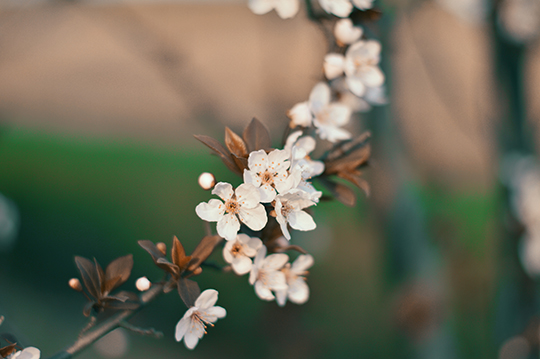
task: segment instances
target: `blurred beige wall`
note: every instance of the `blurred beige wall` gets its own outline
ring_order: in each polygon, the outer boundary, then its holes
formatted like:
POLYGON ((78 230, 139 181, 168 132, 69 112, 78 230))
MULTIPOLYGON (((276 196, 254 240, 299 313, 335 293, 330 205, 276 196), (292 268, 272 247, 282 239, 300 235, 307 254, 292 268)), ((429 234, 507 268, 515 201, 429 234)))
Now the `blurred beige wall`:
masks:
MULTIPOLYGON (((244 1, 217 3, 174 2, 155 4, 150 2, 94 6, 87 3, 56 0, 34 6, 0 7, 0 119, 16 125, 56 132, 138 138, 147 140, 172 142, 190 137, 192 133, 208 133, 208 125, 221 123, 210 130, 220 134, 224 124, 239 130, 254 116, 266 122, 277 137, 286 122, 285 111, 296 103, 307 99, 311 87, 321 78, 322 60, 326 50, 324 39, 318 28, 307 20, 303 12, 291 20, 280 20, 274 12, 263 16, 252 15, 244 1)), ((404 135, 408 153, 421 175, 440 178, 452 183, 479 183, 488 187, 494 176, 495 132, 497 109, 493 88, 491 51, 487 26, 464 22, 430 2, 426 2, 410 14, 398 16, 392 46, 384 49, 383 56, 391 56, 393 64, 394 119, 404 135)), ((529 60, 531 120, 540 118, 539 86, 540 80, 540 49, 534 47, 529 60)))

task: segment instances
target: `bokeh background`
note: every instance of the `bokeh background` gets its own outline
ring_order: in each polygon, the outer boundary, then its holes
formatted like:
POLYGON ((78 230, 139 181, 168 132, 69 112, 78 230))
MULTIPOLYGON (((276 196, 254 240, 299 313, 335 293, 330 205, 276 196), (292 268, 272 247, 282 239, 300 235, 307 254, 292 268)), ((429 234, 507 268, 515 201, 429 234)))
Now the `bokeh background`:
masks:
MULTIPOLYGON (((314 232, 294 232, 292 240, 313 254, 316 263, 309 275, 311 298, 303 307, 288 303, 285 308, 259 300, 245 278, 206 269, 198 279, 201 288, 216 288, 229 315, 210 330, 193 353, 174 341, 174 327, 186 309, 176 294, 165 296, 136 316, 132 323, 164 331, 166 338, 158 340, 116 330, 82 354, 79 358, 255 358, 528 358, 538 354, 538 296, 534 277, 525 272, 518 256, 523 230, 511 208, 512 193, 500 175, 509 152, 535 156, 540 114, 540 54, 534 22, 518 21, 517 31, 508 31, 488 0, 382 1, 375 2, 385 13, 379 22, 367 24, 371 34, 382 41, 389 103, 352 119, 350 129, 373 131, 373 160, 365 175, 373 189, 369 199, 358 191, 359 201, 353 209, 336 202, 323 202, 313 211, 318 227, 314 232)), ((136 241, 142 239, 169 243, 175 234, 190 252, 205 232, 193 208, 211 195, 196 185, 200 172, 212 171, 220 181, 241 182, 192 135, 205 134, 222 140, 225 125, 239 132, 255 116, 267 125, 278 147, 287 121, 286 110, 307 98, 313 85, 322 79, 322 61, 327 50, 323 34, 306 16, 303 8, 293 20, 281 20, 275 13, 255 16, 242 0, 216 1, 0 0, 0 225, 0 315, 7 317, 0 331, 14 334, 22 344, 40 347, 44 359, 73 342, 86 321, 81 312, 85 299, 66 285, 77 273, 73 256, 95 257, 103 264, 131 252, 136 262, 126 289, 133 289, 136 278, 145 275, 156 281, 162 275, 136 241)), ((218 252, 211 260, 222 262, 218 252)))

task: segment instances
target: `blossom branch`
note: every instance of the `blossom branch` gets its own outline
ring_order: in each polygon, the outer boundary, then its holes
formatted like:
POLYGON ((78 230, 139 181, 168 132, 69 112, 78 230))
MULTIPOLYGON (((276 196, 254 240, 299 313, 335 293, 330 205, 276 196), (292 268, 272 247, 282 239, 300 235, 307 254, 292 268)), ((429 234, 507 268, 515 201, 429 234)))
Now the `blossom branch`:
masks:
POLYGON ((92 344, 113 330, 119 327, 125 327, 126 321, 159 296, 163 291, 163 284, 158 284, 153 285, 148 291, 140 295, 140 306, 136 309, 123 310, 107 319, 95 327, 95 329, 88 331, 80 337, 71 346, 49 358, 50 359, 68 359, 73 357, 90 345, 92 344))

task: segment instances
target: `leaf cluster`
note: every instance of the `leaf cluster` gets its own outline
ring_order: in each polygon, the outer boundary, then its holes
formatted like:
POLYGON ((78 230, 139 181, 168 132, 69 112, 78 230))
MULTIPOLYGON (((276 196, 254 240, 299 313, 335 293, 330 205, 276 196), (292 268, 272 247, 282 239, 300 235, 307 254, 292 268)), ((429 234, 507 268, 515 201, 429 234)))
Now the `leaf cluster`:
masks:
POLYGON ((356 202, 356 197, 352 189, 342 184, 332 180, 328 177, 335 175, 348 181, 369 195, 370 191, 369 183, 361 177, 362 173, 361 168, 367 166, 371 151, 369 140, 371 136, 370 132, 366 132, 349 141, 344 141, 337 144, 331 149, 324 159, 325 169, 320 179, 321 183, 341 202, 349 206, 353 206, 356 202))
POLYGON ((203 135, 194 135, 195 138, 204 144, 220 157, 224 164, 233 172, 241 176, 247 167, 247 160, 250 153, 262 149, 269 151, 271 148, 271 140, 270 135, 266 127, 257 119, 253 118, 244 131, 242 137, 227 127, 225 129, 225 147, 218 141, 211 137, 203 135))
POLYGON ((208 258, 218 244, 223 240, 220 236, 204 236, 190 256, 187 256, 184 248, 176 236, 173 239, 171 254, 171 260, 168 260, 165 253, 160 250, 154 243, 148 240, 142 240, 138 241, 139 245, 148 252, 157 266, 170 276, 169 280, 164 284, 163 291, 166 293, 177 287, 179 295, 188 307, 193 306, 196 299, 200 293, 200 289, 197 283, 187 278, 198 275, 202 272, 201 264, 208 258))
POLYGON ((84 307, 83 314, 88 317, 91 313, 92 309, 99 312, 106 308, 117 309, 135 309, 139 307, 139 300, 137 295, 130 292, 122 291, 115 295, 109 294, 128 280, 133 266, 133 259, 131 254, 118 258, 110 263, 104 271, 95 258, 93 262, 83 257, 75 256, 75 262, 80 273, 85 287, 90 297, 88 297, 89 301, 84 307))

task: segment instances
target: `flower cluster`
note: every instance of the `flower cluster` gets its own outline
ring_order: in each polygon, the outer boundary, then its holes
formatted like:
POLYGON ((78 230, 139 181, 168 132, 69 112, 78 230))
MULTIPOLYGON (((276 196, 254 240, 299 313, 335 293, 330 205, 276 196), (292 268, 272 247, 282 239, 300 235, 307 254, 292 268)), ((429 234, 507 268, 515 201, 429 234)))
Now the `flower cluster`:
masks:
POLYGON ((212 194, 219 196, 222 200, 212 199, 208 202, 202 202, 196 208, 197 215, 202 219, 209 222, 217 222, 217 233, 228 241, 236 240, 241 222, 254 231, 260 231, 265 227, 268 221, 268 216, 264 204, 270 204, 273 208, 272 212, 280 226, 283 234, 287 239, 291 238, 288 227, 298 230, 307 231, 315 229, 316 225, 311 215, 307 213, 305 209, 316 204, 323 193, 316 190, 308 180, 313 176, 320 175, 324 170, 324 164, 320 161, 314 161, 309 158, 309 154, 315 147, 315 140, 309 136, 301 136, 302 132, 298 131, 290 135, 284 149, 275 149, 268 152, 262 149, 250 153, 247 160, 247 166, 244 170, 243 177, 244 182, 235 189, 230 183, 218 182, 213 189, 212 194))

